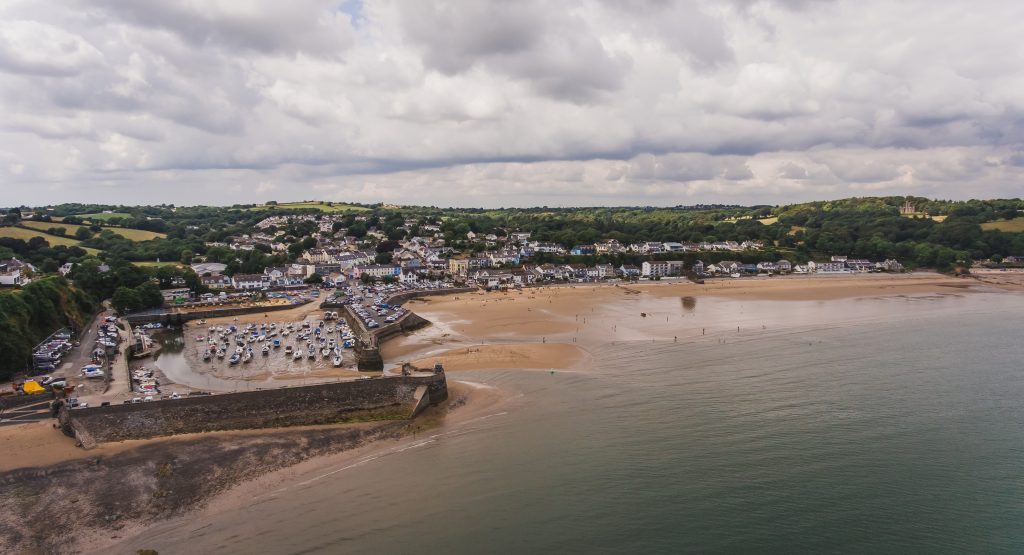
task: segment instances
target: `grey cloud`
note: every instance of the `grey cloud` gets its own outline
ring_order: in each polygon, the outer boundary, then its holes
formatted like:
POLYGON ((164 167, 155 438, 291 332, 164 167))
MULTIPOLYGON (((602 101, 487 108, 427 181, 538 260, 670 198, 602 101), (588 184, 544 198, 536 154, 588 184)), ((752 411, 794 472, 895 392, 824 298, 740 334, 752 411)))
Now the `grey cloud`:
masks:
POLYGON ((788 162, 779 169, 779 177, 786 179, 802 180, 807 178, 809 174, 807 169, 801 166, 791 162, 788 162))
POLYGON ((232 49, 245 49, 267 54, 280 53, 295 54, 300 52, 320 56, 337 56, 351 44, 351 28, 348 17, 334 7, 335 2, 320 0, 292 0, 288 2, 255 2, 243 0, 232 2, 209 1, 205 2, 140 2, 133 0, 79 0, 85 10, 100 10, 106 18, 172 32, 196 47, 219 46, 232 49))
POLYGON ((620 89, 630 60, 610 54, 588 29, 585 21, 575 15, 548 10, 547 4, 533 0, 521 2, 453 0, 448 2, 413 2, 402 4, 401 22, 408 39, 423 49, 423 60, 426 66, 450 75, 462 73, 480 66, 518 80, 529 81, 541 93, 558 99, 586 102, 605 92, 620 89))
POLYGON ((1003 0, 976 6, 966 0, 885 2, 601 0, 551 2, 368 0, 346 12, 360 14, 356 30, 335 1, 305 0, 291 2, 75 0, 65 4, 22 2, 0 4, 0 110, 0 183, 19 195, 94 201, 117 190, 106 182, 133 183, 130 195, 144 203, 153 186, 179 182, 205 199, 250 200, 246 183, 273 183, 261 195, 288 192, 364 195, 359 200, 444 198, 496 204, 562 202, 675 203, 681 195, 699 201, 762 202, 917 188, 960 199, 975 190, 1018 196, 1024 143, 1024 98, 1019 93, 1024 64, 1014 56, 1024 5, 1003 0))

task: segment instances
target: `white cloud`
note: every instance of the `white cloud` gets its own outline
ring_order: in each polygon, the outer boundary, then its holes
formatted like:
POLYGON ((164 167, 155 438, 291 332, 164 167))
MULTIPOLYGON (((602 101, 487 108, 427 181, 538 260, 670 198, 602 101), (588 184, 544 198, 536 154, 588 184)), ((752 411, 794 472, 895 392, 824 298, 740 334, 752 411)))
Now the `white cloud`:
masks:
POLYGON ((549 2, 366 0, 356 6, 323 0, 289 2, 77 0, 60 4, 13 0, 0 6, 0 191, 10 203, 69 201, 225 203, 331 195, 333 199, 461 205, 674 204, 696 202, 770 203, 871 193, 926 193, 941 197, 1018 196, 1024 148, 1024 59, 1016 55, 1024 4, 1014 3, 836 1, 584 0, 549 2))

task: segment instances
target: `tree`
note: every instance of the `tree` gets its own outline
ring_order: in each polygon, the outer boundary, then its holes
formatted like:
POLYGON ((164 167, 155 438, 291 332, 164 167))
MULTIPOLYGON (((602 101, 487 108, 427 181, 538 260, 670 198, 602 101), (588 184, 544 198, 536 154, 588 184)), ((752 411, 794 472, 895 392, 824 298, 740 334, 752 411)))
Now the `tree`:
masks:
POLYGON ((180 259, 182 263, 188 265, 192 263, 193 257, 193 252, 189 249, 183 249, 181 253, 180 259))
POLYGON ((162 306, 164 301, 163 296, 158 285, 150 280, 135 289, 140 308, 158 308, 162 306))
POLYGON ((318 273, 314 273, 307 277, 304 281, 307 284, 322 284, 324 280, 322 276, 318 273))
POLYGON ((111 298, 111 303, 116 310, 122 314, 139 308, 139 297, 135 290, 127 287, 121 286, 115 290, 111 298))
POLYGON ((378 253, 375 257, 375 262, 378 264, 388 264, 392 263, 393 259, 393 252, 384 252, 378 253))
POLYGON ((83 226, 76 229, 75 233, 74 235, 76 239, 81 240, 86 240, 91 238, 94 234, 88 228, 83 226))

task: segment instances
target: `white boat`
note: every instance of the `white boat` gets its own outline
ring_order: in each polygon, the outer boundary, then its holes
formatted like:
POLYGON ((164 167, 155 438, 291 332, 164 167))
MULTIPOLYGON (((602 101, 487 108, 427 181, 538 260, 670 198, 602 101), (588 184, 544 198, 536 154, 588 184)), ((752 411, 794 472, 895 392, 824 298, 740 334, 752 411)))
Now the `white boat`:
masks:
POLYGON ((263 349, 262 347, 262 352, 263 356, 268 356, 270 352, 270 346, 268 345, 264 345, 263 349))
POLYGON ((331 349, 329 348, 323 348, 321 351, 322 356, 326 357, 330 355, 331 353, 331 349))
POLYGON ((226 351, 223 349, 219 349, 217 352, 216 356, 220 359, 223 359, 226 355, 226 351))
POLYGON ((287 345, 286 347, 285 345, 285 355, 290 354, 293 352, 293 348, 291 345, 287 345))
POLYGON ((314 349, 310 348, 307 353, 307 358, 311 359, 315 359, 315 356, 316 352, 314 349))
POLYGON ((341 367, 342 365, 342 357, 335 355, 332 359, 332 363, 334 367, 341 367))
POLYGON ((302 358, 302 352, 299 350, 295 350, 293 356, 293 360, 298 360, 302 358))

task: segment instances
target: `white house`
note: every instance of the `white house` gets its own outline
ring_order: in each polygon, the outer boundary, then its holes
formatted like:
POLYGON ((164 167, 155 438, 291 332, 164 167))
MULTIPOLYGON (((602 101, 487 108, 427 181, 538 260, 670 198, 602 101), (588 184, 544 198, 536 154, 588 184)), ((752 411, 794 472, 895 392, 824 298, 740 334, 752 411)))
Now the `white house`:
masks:
POLYGON ((269 288, 271 284, 270 276, 263 274, 237 274, 232 277, 232 285, 235 289, 246 290, 263 290, 269 288))
POLYGON ((18 286, 28 284, 31 280, 22 272, 26 265, 20 261, 12 258, 8 260, 0 261, 0 285, 13 286, 18 286))
POLYGON ((842 273, 847 271, 845 261, 845 256, 843 261, 836 261, 816 262, 814 261, 808 262, 808 269, 813 272, 820 273, 842 273))

